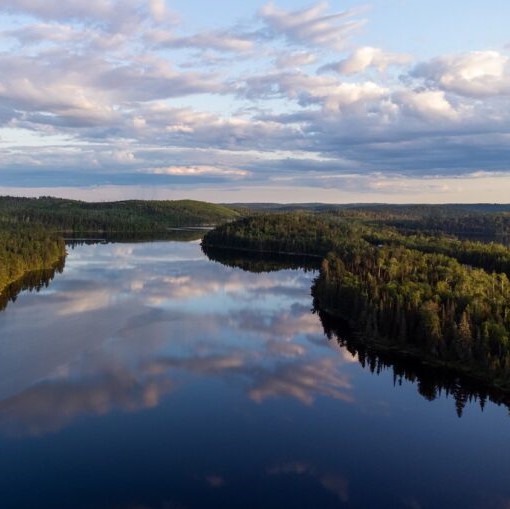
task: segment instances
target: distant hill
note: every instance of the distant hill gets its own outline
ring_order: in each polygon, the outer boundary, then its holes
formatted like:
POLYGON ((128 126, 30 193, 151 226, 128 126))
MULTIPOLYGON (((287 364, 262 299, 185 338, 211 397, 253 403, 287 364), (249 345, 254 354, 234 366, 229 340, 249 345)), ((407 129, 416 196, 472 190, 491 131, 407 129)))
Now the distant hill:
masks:
POLYGON ((86 232, 101 231, 105 232, 162 231, 173 227, 215 225, 238 218, 240 213, 226 206, 191 200, 159 201, 130 200, 126 201, 93 203, 49 197, 34 198, 6 197, 0 197, 0 223, 9 224, 39 225, 61 231, 86 232))
POLYGON ((470 204, 383 204, 379 203, 367 204, 332 204, 310 203, 287 204, 267 203, 238 203, 228 205, 246 215, 253 215, 278 212, 305 211, 315 213, 328 213, 341 218, 369 222, 374 225, 379 224, 395 227, 403 231, 411 232, 424 231, 430 233, 452 234, 467 237, 510 237, 510 204, 492 204, 488 203, 470 204))
POLYGON ((510 204, 483 203, 463 204, 458 203, 446 204, 397 204, 375 203, 351 203, 341 204, 319 203, 266 203, 261 202, 257 203, 230 203, 224 205, 236 209, 256 211, 289 211, 298 210, 321 211, 344 210, 352 210, 377 212, 378 211, 397 214, 407 214, 411 212, 418 214, 448 213, 452 214, 464 212, 489 213, 510 212, 510 204))

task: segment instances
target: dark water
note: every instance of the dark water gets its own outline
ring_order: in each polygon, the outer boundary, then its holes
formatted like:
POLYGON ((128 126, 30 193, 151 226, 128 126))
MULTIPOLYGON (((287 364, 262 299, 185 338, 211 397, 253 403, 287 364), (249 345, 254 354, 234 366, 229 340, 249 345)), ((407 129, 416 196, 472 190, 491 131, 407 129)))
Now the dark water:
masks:
POLYGON ((370 371, 334 339, 326 338, 319 316, 311 313, 310 285, 315 273, 301 270, 252 273, 206 260, 197 243, 159 242, 75 246, 67 258, 65 270, 37 293, 22 292, 0 315, 0 508, 108 508, 131 509, 201 508, 502 508, 510 508, 510 420, 507 407, 487 401, 482 412, 479 401, 466 401, 459 419, 454 398, 442 392, 432 401, 419 394, 416 384, 404 378, 395 385, 392 368, 370 371))

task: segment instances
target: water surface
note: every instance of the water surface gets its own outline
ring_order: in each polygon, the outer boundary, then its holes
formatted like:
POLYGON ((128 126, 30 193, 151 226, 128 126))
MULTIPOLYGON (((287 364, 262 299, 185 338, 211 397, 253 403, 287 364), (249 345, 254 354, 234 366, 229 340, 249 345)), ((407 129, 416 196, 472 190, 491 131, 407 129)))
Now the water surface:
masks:
POLYGON ((373 374, 335 340, 326 338, 319 316, 311 313, 310 287, 315 273, 301 270, 252 273, 207 260, 197 242, 76 245, 67 257, 65 270, 38 292, 23 292, 0 315, 0 508, 115 508, 124 509, 209 508, 341 508, 345 507, 432 508, 452 507, 504 509, 510 507, 510 422, 507 408, 487 401, 483 412, 478 401, 466 401, 460 419, 453 398, 440 393, 432 402, 420 395, 415 384, 405 379, 396 384, 391 368, 373 374))

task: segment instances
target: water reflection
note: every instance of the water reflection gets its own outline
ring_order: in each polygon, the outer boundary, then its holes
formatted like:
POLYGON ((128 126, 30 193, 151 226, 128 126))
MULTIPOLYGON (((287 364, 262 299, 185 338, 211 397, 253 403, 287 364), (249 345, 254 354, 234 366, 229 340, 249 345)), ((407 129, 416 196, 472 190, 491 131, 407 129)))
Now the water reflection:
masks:
POLYGON ((25 390, 0 402, 0 428, 3 433, 13 436, 35 436, 60 430, 79 416, 88 415, 103 415, 115 409, 127 411, 135 411, 156 406, 162 395, 168 393, 173 387, 170 379, 150 373, 130 372, 123 366, 109 366, 104 370, 98 369, 98 365, 92 362, 91 371, 80 372, 84 366, 70 366, 53 376, 36 383, 25 390))
POLYGON ((462 417, 463 411, 468 402, 478 402, 482 411, 488 399, 499 405, 503 405, 510 409, 510 395, 506 392, 492 388, 471 378, 447 369, 432 366, 422 363, 417 360, 393 351, 385 351, 356 338, 345 322, 318 309, 314 309, 321 319, 327 337, 336 339, 340 345, 349 351, 359 362, 363 367, 378 375, 385 370, 391 370, 394 384, 401 386, 404 380, 411 382, 416 386, 418 393, 428 401, 433 401, 443 395, 453 398, 458 417, 462 417))
POLYGON ((298 269, 306 271, 311 270, 319 270, 322 257, 280 254, 270 254, 262 252, 254 252, 245 250, 231 249, 223 249, 203 244, 201 247, 204 254, 212 261, 220 262, 223 265, 237 268, 254 273, 264 273, 278 271, 288 269, 298 269))
MULTIPOLYGON (((39 294, 24 292, 0 317, 0 507, 10 509, 71 507, 140 509, 193 508, 262 508, 424 507, 503 508, 509 499, 508 420, 488 399, 483 415, 475 405, 466 404, 462 419, 457 419, 450 402, 439 394, 432 404, 418 396, 407 371, 400 387, 393 388, 391 372, 359 348, 335 340, 342 330, 311 312, 310 288, 315 273, 292 269, 253 273, 205 260, 197 242, 183 243, 76 244, 66 261, 66 270, 39 294), (362 365, 381 371, 378 378, 362 365)), ((416 378, 424 395, 434 395, 422 378, 416 378)))
POLYGON ((325 350, 321 324, 310 311, 307 291, 313 274, 295 270, 257 276, 210 263, 197 253, 197 244, 177 244, 169 254, 168 243, 147 244, 77 245, 65 272, 45 298, 37 301, 25 294, 25 302, 0 321, 0 332, 5 339, 3 343, 4 356, 0 363, 0 432, 10 435, 39 435, 60 430, 86 415, 102 415, 114 411, 131 412, 149 408, 194 379, 206 378, 234 384, 247 399, 260 404, 268 399, 289 398, 308 406, 321 397, 353 402, 352 387, 348 374, 342 372, 343 361, 331 358, 329 350, 325 350))
POLYGON ((150 231, 144 232, 139 231, 135 232, 119 232, 98 234, 97 232, 82 232, 70 235, 65 238, 66 244, 72 248, 76 246, 85 245, 115 243, 138 243, 164 241, 173 241, 184 242, 197 241, 201 239, 208 228, 186 227, 180 228, 172 228, 165 231, 157 232, 150 231))

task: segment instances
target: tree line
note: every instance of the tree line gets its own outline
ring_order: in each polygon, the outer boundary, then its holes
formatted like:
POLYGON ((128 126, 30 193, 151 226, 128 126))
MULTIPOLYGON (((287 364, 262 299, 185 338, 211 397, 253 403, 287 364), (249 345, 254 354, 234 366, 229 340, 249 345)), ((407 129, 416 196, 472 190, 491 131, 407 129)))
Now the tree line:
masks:
POLYGON ((213 225, 240 217, 238 212, 225 206, 191 200, 162 201, 134 200, 93 203, 49 197, 34 198, 0 197, 0 223, 15 225, 35 225, 63 232, 161 232, 173 227, 213 225))

